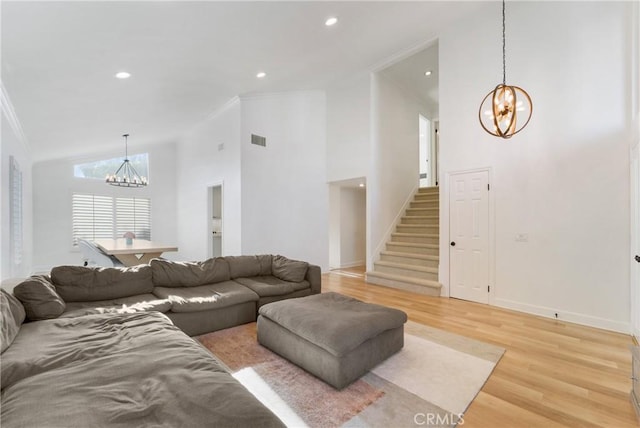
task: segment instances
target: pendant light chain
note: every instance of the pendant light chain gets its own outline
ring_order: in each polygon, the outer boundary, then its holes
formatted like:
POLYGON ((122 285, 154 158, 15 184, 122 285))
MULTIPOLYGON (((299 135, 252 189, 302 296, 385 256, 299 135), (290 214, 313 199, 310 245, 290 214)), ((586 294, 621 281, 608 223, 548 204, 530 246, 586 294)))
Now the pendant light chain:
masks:
POLYGON ((506 31, 505 29, 506 25, 505 4, 505 0, 503 0, 502 3, 502 38, 503 70, 503 85, 507 86, 506 85, 506 31))
POLYGON ((503 78, 502 83, 498 85, 490 92, 485 97, 482 101, 478 113, 479 121, 483 129, 489 134, 506 139, 510 138, 525 128, 530 121, 533 109, 533 104, 529 95, 525 90, 517 86, 506 84, 506 0, 502 0, 502 54, 503 78))

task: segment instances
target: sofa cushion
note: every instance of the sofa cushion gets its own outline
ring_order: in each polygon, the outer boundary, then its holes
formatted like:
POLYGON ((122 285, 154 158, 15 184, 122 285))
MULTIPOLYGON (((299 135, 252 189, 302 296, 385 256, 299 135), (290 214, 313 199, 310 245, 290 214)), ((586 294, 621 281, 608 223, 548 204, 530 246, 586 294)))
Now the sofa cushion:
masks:
POLYGON ((61 317, 72 317, 92 314, 111 313, 129 313, 154 311, 161 312, 168 312, 171 308, 171 302, 167 299, 163 299, 159 298, 153 294, 145 294, 115 299, 92 302, 67 302, 65 311, 61 317))
POLYGON ((252 290, 261 297, 272 296, 278 296, 288 294, 302 289, 310 288, 309 282, 304 280, 300 282, 291 282, 282 280, 273 276, 255 276, 257 277, 245 278, 236 278, 235 281, 252 290))
POLYGON ((266 428, 285 427, 282 423, 230 374, 228 369, 212 353, 180 331, 162 313, 147 313, 94 315, 76 318, 62 318, 24 324, 12 345, 2 356, 2 428, 19 427, 76 427, 80 428, 109 427, 257 427, 266 428))
POLYGON ((259 255, 255 256, 259 259, 260 263, 260 267, 261 266, 259 275, 262 276, 272 275, 272 268, 273 256, 270 254, 266 254, 264 255, 259 255))
POLYGON ((40 275, 35 275, 22 282, 14 288, 13 293, 22 303, 26 312, 27 318, 32 321, 55 318, 62 314, 65 309, 65 302, 58 294, 55 289, 48 276, 40 275))
POLYGON ((184 287, 180 288, 168 287, 155 287, 154 294, 158 297, 170 300, 172 305, 171 312, 194 312, 227 307, 246 302, 258 300, 258 295, 247 288, 233 281, 226 281, 213 284, 209 284, 195 287, 184 287))
POLYGON ((250 277, 264 275, 271 275, 272 255, 245 255, 243 256, 226 256, 225 259, 229 265, 231 279, 242 277, 250 277))
POLYGON ((0 353, 4 352, 9 347, 16 337, 25 318, 25 310, 19 300, 2 288, 0 291, 0 353))
POLYGON ((51 272, 51 279, 59 295, 67 302, 96 301, 106 300, 151 293, 153 286, 151 268, 147 265, 139 265, 134 267, 120 268, 104 268, 73 266, 66 266, 54 267, 51 272))
POLYGON ((224 258, 218 257, 199 262, 179 262, 161 259, 155 259, 151 260, 150 264, 153 274, 153 282, 155 286, 168 287, 191 287, 227 281, 230 279, 229 266, 227 262, 224 258))
POLYGON ((292 260, 280 255, 277 255, 272 257, 272 275, 285 281, 295 282, 299 282, 303 281, 306 275, 308 267, 308 263, 303 261, 292 260))

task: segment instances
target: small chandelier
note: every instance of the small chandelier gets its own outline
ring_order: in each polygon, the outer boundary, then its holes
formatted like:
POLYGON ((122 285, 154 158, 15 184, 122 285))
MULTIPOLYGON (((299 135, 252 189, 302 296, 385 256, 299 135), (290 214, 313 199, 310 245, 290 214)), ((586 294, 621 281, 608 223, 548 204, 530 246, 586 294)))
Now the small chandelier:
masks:
POLYGON ((143 187, 148 184, 146 177, 141 177, 131 164, 128 158, 128 154, 127 139, 130 134, 123 134, 125 141, 125 158, 123 162, 114 174, 107 175, 105 182, 111 185, 123 187, 143 187))
POLYGON ((493 90, 486 95, 481 104, 479 111, 479 120, 483 129, 491 135, 507 139, 524 129, 529 122, 531 118, 533 107, 531 99, 525 90, 519 87, 515 86, 506 85, 505 11, 505 0, 502 0, 502 28, 503 66, 503 79, 502 83, 497 85, 493 90))

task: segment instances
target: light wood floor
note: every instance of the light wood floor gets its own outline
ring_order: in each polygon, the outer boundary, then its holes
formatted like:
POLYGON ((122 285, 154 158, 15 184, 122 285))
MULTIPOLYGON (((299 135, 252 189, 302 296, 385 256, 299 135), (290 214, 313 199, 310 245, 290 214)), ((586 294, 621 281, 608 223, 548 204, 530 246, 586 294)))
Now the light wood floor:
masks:
POLYGON ((334 291, 366 301, 397 308, 406 312, 410 320, 503 347, 507 350, 493 373, 465 414, 463 427, 631 427, 639 425, 629 398, 631 366, 629 347, 633 342, 630 336, 455 299, 430 297, 365 283, 363 269, 353 268, 323 274, 322 291, 334 291))

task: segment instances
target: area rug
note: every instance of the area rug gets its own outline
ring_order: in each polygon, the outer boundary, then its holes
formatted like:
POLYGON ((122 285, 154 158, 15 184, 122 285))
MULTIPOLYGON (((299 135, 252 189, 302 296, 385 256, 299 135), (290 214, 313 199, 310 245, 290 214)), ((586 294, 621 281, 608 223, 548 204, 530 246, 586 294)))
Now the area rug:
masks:
POLYGON ((503 353, 504 349, 409 321, 405 326, 405 346, 401 351, 343 390, 338 391, 257 343, 255 323, 240 326, 200 336, 195 338, 228 366, 236 378, 290 427, 413 427, 417 425, 440 426, 455 426, 463 421, 463 413, 487 380, 503 353))

